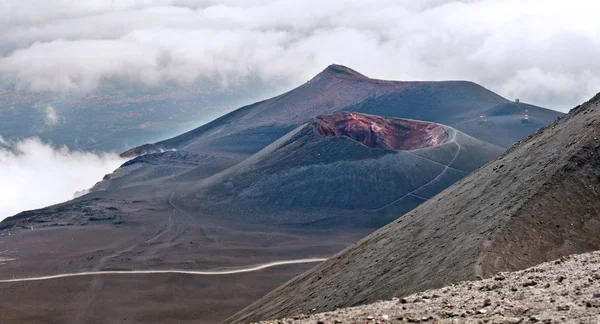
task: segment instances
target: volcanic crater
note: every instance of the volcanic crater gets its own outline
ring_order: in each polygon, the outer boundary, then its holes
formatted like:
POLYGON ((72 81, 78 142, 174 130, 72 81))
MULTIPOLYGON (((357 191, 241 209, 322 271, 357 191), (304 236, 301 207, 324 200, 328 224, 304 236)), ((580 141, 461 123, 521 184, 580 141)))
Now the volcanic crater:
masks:
POLYGON ((449 138, 449 134, 444 126, 435 123, 404 119, 390 118, 351 112, 342 112, 329 115, 322 115, 315 117, 313 126, 316 132, 322 136, 329 137, 347 137, 371 148, 380 148, 392 150, 413 150, 436 146, 447 142, 449 138))

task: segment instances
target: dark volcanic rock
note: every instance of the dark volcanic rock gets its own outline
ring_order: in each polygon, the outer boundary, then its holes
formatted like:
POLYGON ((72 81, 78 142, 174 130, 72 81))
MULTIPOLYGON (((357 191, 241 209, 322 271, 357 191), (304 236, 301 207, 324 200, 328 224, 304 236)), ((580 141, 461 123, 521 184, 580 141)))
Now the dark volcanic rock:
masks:
POLYGON ((163 149, 158 146, 154 144, 144 144, 144 145, 130 149, 120 154, 120 157, 125 158, 133 158, 137 156, 148 154, 157 153, 163 151, 163 149))

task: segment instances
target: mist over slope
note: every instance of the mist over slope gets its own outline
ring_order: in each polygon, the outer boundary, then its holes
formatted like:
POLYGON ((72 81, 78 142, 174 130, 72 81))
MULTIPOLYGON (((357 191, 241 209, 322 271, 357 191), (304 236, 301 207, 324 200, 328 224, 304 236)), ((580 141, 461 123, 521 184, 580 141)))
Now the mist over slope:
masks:
POLYGON ((88 152, 72 151, 65 147, 57 148, 36 138, 31 138, 20 141, 7 141, 0 138, 0 220, 26 210, 37 209, 75 198, 77 192, 84 193, 106 174, 118 168, 125 160, 114 153, 97 154, 88 152))
POLYGON ((331 61, 356 67, 373 77, 416 80, 442 80, 461 79, 472 80, 506 96, 559 109, 572 106, 591 96, 599 84, 600 66, 594 59, 598 54, 596 2, 585 0, 560 1, 554 0, 504 0, 464 1, 446 0, 400 1, 378 0, 363 2, 352 0, 321 1, 267 0, 223 1, 189 0, 130 0, 122 2, 30 1, 5 0, 0 11, 0 71, 6 80, 20 89, 57 92, 87 92, 115 79, 150 85, 181 84, 204 79, 224 86, 239 83, 244 87, 252 87, 253 78, 290 85, 306 81, 331 61))

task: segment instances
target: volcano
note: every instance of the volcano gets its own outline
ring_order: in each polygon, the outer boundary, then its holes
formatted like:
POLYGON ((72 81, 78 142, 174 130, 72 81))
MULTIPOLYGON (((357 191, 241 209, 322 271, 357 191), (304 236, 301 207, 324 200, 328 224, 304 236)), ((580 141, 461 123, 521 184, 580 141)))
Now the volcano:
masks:
POLYGON ((279 96, 243 107, 200 127, 176 137, 156 143, 143 145, 123 153, 123 157, 132 157, 142 154, 172 149, 189 151, 194 153, 205 152, 251 155, 302 124, 319 115, 326 115, 338 112, 355 112, 373 115, 435 122, 453 127, 467 134, 495 145, 506 148, 562 115, 558 112, 522 103, 512 102, 474 83, 465 81, 418 82, 410 81, 392 81, 371 79, 345 66, 331 65, 305 84, 279 96), (528 124, 520 121, 528 115, 528 124))
POLYGON ((248 221, 302 225, 335 226, 342 224, 363 224, 378 227, 392 220, 384 215, 391 211, 409 210, 477 168, 482 163, 500 154, 503 150, 496 146, 475 139, 450 127, 434 123, 342 112, 331 115, 322 115, 301 126, 241 163, 206 179, 194 183, 182 190, 191 194, 177 196, 188 209, 201 209, 209 203, 220 206, 219 210, 256 210, 260 218, 243 217, 248 221), (296 215, 285 212, 299 208, 327 218, 314 216, 308 223, 296 215), (351 222, 355 211, 361 210, 361 216, 351 222), (328 213, 323 214, 318 211, 323 208, 329 208, 328 213), (354 210, 352 215, 342 211, 354 210))
MULTIPOLYGON (((177 137, 137 147, 121 154, 132 159, 97 183, 90 193, 68 202, 33 211, 24 212, 0 222, 0 241, 6 262, 0 270, 0 279, 82 272, 148 270, 215 270, 240 269, 279 261, 326 258, 419 205, 502 153, 503 149, 562 115, 543 108, 528 105, 529 123, 523 123, 523 103, 513 103, 476 84, 462 81, 432 82, 383 81, 371 79, 347 67, 332 65, 303 85, 277 97, 246 106, 177 137)), ((40 321, 109 322, 113 321, 144 322, 153 321, 178 323, 184 321, 219 322, 279 285, 309 269, 312 265, 295 263, 249 273, 203 276, 167 273, 132 275, 62 277, 55 280, 3 283, 0 304, 8 322, 27 322, 34 313, 40 321)))

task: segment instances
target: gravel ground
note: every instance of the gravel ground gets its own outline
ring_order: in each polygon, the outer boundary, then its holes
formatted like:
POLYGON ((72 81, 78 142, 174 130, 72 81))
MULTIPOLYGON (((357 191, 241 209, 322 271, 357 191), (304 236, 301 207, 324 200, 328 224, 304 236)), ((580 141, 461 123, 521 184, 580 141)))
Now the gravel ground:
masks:
POLYGON ((440 289, 430 290, 412 295, 362 306, 341 309, 331 312, 308 315, 301 315, 282 320, 259 322, 264 324, 271 323, 325 324, 332 323, 397 323, 401 322, 458 323, 600 323, 600 251, 590 253, 570 256, 520 271, 507 273, 500 273, 489 279, 463 282, 440 289))

